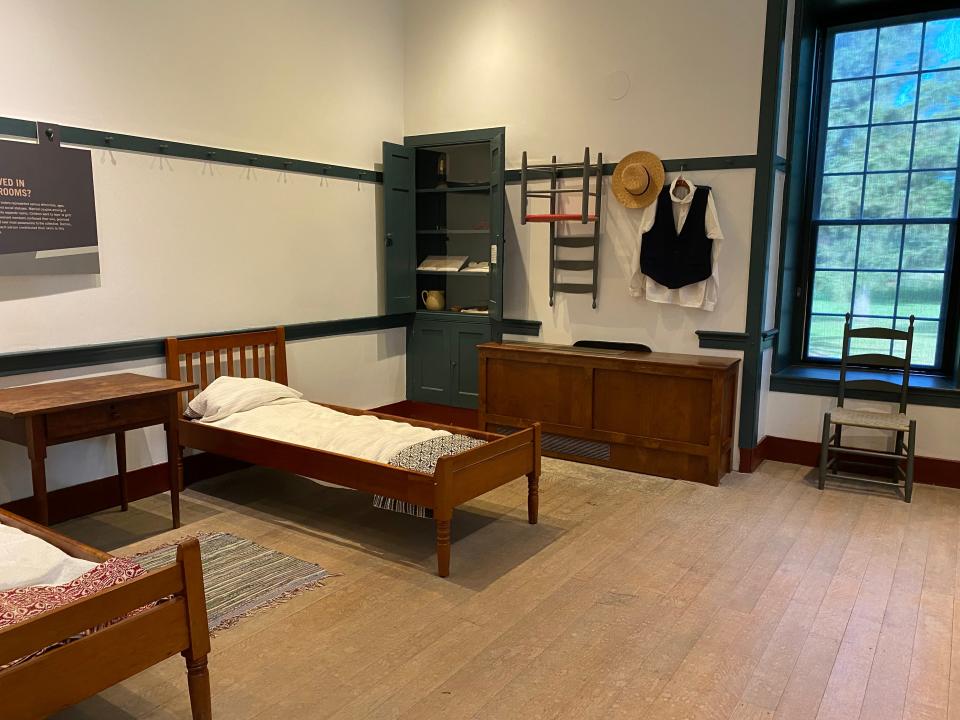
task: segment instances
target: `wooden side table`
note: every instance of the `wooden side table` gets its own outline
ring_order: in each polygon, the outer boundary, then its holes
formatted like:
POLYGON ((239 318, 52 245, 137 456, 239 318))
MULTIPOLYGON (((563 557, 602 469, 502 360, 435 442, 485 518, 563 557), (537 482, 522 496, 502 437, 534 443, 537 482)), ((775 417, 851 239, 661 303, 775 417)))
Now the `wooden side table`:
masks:
POLYGON ((178 441, 179 393, 195 388, 197 384, 128 373, 117 374, 17 387, 0 390, 0 438, 26 447, 30 460, 34 496, 38 521, 45 525, 49 524, 45 463, 47 446, 111 434, 115 434, 119 485, 122 509, 127 510, 126 458, 125 431, 163 423, 166 431, 173 524, 175 528, 180 526, 179 493, 182 487, 182 456, 178 441))

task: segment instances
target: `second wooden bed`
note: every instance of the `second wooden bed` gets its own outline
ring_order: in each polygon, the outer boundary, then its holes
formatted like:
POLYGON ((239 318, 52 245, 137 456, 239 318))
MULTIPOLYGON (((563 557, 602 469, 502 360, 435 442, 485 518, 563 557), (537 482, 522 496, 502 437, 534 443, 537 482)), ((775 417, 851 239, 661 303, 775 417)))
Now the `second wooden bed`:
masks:
MULTIPOLYGON (((180 652, 186 661, 191 708, 193 720, 208 720, 212 717, 209 673, 206 665, 210 644, 199 544, 195 538, 179 544, 175 562, 0 630, 0 717, 4 720, 36 720, 94 695, 180 652), (42 653, 41 651, 98 626, 102 628, 42 653), (151 603, 158 604, 135 614, 130 613, 151 603), (29 659, 4 667, 30 655, 29 659)), ((0 510, 0 522, 35 536, 74 557, 97 563, 107 562, 111 556, 16 515, 0 510)))
MULTIPOLYGON (((180 421, 179 438, 180 446, 212 453, 399 500, 431 509, 435 524, 438 575, 448 577, 450 569, 450 530, 453 508, 524 475, 528 482, 528 522, 537 523, 540 464, 540 426, 536 425, 508 436, 435 424, 346 407, 325 405, 346 414, 368 415, 428 428, 445 430, 484 440, 485 444, 457 455, 441 457, 432 475, 295 444, 255 436, 185 419, 180 421)), ((265 331, 186 338, 168 338, 166 345, 166 365, 168 378, 198 382, 200 391, 218 376, 259 377, 287 385, 286 347, 283 326, 265 331)), ((181 411, 196 391, 181 393, 181 411)))

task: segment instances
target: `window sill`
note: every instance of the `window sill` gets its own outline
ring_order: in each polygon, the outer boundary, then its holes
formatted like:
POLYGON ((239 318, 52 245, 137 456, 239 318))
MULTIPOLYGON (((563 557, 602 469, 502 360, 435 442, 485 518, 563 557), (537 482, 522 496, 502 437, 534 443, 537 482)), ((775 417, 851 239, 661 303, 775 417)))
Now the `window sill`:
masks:
MULTIPOLYGON (((773 374, 770 380, 770 391, 832 397, 837 397, 839 382, 839 368, 808 365, 793 365, 773 374)), ((953 379, 943 376, 914 374, 910 378, 908 396, 908 404, 956 408, 960 407, 960 390, 953 379)), ((889 396, 872 392, 852 391, 846 392, 849 397, 868 400, 889 400, 889 396)))

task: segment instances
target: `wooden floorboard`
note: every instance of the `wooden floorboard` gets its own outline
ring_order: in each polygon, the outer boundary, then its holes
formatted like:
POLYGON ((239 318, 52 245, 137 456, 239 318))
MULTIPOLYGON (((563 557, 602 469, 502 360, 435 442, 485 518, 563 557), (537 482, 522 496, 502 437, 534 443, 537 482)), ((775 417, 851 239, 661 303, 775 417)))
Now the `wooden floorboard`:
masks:
MULTIPOLYGON (((137 501, 127 513, 108 511, 62 524, 59 530, 104 549, 132 552, 198 531, 228 531, 338 572, 324 586, 252 616, 214 637, 210 663, 215 715, 235 720, 282 718, 430 718, 699 719, 765 720, 960 718, 960 575, 960 491, 919 485, 910 506, 890 494, 841 488, 818 491, 807 468, 767 461, 752 475, 730 474, 718 488, 545 459, 539 526, 526 524, 525 480, 506 485, 458 510, 453 521, 453 565, 450 579, 434 576, 433 523, 372 509, 368 496, 280 473, 252 468, 201 482, 184 493, 184 528, 168 532, 168 509, 163 495, 137 501)), ((61 719, 189 718, 182 661, 175 657, 57 716, 61 719)))

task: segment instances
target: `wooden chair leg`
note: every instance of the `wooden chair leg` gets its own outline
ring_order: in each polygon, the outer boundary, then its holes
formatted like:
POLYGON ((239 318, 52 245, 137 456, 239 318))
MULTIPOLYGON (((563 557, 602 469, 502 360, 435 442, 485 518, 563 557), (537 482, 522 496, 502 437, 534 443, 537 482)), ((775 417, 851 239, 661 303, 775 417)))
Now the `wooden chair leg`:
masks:
POLYGON ((436 531, 436 543, 438 574, 441 577, 448 577, 450 570, 450 558, 451 554, 450 537, 451 520, 447 519, 435 519, 436 531))
POLYGON ((193 662, 187 660, 188 688, 193 720, 212 720, 212 708, 209 673, 207 665, 207 658, 205 657, 193 662))
POLYGON ((830 437, 830 430, 831 426, 830 417, 830 413, 825 413, 823 421, 822 438, 820 456, 819 473, 818 486, 820 490, 824 489, 825 485, 829 455, 830 437))
POLYGON ((539 478, 538 473, 532 472, 527 475, 528 483, 528 522, 531 524, 537 524, 538 520, 539 496, 539 478))
POLYGON ((909 426, 909 433, 907 441, 907 466, 905 482, 904 495, 905 501, 909 504, 912 500, 912 496, 914 476, 914 467, 916 432, 916 420, 911 420, 909 426))

